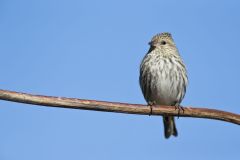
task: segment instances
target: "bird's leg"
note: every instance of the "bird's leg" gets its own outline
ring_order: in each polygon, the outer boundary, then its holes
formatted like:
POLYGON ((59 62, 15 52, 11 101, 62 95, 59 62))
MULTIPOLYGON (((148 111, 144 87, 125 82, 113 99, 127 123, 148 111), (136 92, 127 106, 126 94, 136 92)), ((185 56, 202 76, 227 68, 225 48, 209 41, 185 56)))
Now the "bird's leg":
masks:
POLYGON ((180 104, 176 104, 175 106, 175 110, 178 110, 178 119, 179 117, 181 109, 182 110, 184 114, 184 109, 180 104))
POLYGON ((152 106, 155 105, 155 101, 151 102, 153 101, 149 102, 148 103, 148 104, 150 108, 149 116, 153 115, 152 114, 153 109, 152 106))

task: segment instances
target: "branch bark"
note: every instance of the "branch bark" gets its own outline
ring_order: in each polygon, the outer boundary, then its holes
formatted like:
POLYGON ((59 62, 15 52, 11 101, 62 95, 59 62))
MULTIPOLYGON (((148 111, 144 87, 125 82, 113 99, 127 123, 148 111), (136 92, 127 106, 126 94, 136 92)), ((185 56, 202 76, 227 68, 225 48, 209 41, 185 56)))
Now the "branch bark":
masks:
MULTIPOLYGON (((110 112, 116 112, 121 113, 134 114, 149 115, 150 111, 150 107, 146 105, 111 102, 100 101, 80 99, 75 98, 55 97, 51 96, 35 95, 23 93, 4 90, 0 90, 0 99, 3 100, 15 102, 45 106, 64 108, 79 109, 90 110, 110 112)), ((217 110, 213 109, 201 108, 183 107, 184 111, 179 113, 179 117, 188 117, 203 118, 219 120, 228 122, 240 125, 240 115, 238 114, 217 110)), ((178 110, 175 110, 175 107, 169 106, 152 106, 152 115, 165 115, 178 116, 178 110)))

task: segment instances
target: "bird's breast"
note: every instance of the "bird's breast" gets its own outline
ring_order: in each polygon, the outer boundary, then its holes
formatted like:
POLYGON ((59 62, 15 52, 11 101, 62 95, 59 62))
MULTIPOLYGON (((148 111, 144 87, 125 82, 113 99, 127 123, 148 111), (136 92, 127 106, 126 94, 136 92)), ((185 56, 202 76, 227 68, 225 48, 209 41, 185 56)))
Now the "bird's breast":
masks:
POLYGON ((175 59, 165 58, 164 58, 157 55, 154 57, 147 57, 146 61, 143 60, 143 64, 141 66, 142 73, 142 77, 143 77, 141 85, 145 85, 145 99, 150 100, 148 101, 153 101, 157 104, 166 105, 172 105, 177 102, 181 101, 182 95, 181 90, 183 90, 184 86, 182 74, 180 70, 180 66, 175 59))

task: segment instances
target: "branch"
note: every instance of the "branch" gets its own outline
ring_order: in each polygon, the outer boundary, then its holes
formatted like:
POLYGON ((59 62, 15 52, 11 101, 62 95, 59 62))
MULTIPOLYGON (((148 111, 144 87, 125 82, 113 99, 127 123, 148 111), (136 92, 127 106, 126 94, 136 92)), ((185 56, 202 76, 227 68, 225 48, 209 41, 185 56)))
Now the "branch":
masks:
MULTIPOLYGON (((35 95, 4 90, 0 90, 0 99, 3 100, 15 102, 45 106, 64 108, 79 109, 111 112, 126 113, 130 114, 134 114, 149 115, 150 111, 150 107, 146 105, 136 104, 132 104, 112 102, 89 100, 80 99, 72 98, 57 97, 49 96, 35 95)), ((203 118, 219 120, 228 122, 240 125, 240 115, 238 114, 217 110, 204 108, 199 108, 183 107, 184 111, 179 113, 179 117, 190 117, 203 118)), ((152 106, 152 115, 163 115, 178 116, 178 110, 175 110, 175 107, 169 106, 152 106)))

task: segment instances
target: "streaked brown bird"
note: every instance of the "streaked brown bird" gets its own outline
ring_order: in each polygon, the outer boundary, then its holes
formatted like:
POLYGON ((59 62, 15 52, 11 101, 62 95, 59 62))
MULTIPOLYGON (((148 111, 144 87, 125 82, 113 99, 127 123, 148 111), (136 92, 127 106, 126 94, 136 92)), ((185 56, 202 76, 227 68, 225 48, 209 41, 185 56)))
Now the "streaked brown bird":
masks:
MULTIPOLYGON (((184 64, 172 37, 170 33, 165 33, 156 34, 149 43, 150 47, 149 51, 147 53, 143 59, 140 66, 140 75, 139 79, 141 88, 145 99, 150 106, 155 105, 166 105, 173 106, 179 109, 181 101, 182 101, 185 95, 188 82, 188 79, 185 65, 184 64)), ((165 138, 169 138, 172 135, 177 137, 178 134, 173 116, 163 116, 164 132, 165 138)))

